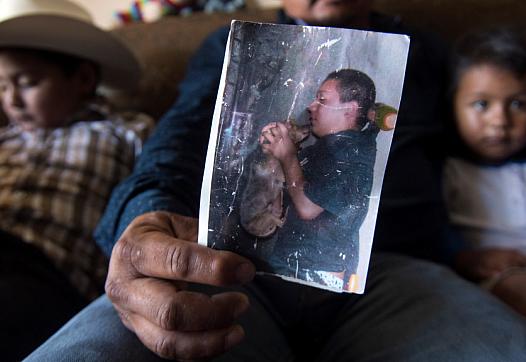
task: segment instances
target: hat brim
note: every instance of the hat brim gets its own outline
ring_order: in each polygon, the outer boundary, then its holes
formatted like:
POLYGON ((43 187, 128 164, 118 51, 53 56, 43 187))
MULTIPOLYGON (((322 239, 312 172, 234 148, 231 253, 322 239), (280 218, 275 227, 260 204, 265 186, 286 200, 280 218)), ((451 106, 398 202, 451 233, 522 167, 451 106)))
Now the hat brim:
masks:
POLYGON ((136 57, 128 48, 111 34, 100 29, 86 22, 70 18, 51 15, 28 15, 7 20, 0 23, 0 47, 15 47, 30 48, 54 51, 72 55, 93 61, 101 67, 101 82, 106 86, 114 88, 128 88, 133 87, 138 83, 141 73, 141 67, 136 57))

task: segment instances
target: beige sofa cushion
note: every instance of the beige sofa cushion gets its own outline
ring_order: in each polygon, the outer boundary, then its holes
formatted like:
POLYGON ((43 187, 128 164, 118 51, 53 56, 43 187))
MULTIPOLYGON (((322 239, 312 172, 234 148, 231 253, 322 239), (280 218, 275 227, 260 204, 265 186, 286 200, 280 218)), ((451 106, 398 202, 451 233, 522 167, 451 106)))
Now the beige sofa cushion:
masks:
POLYGON ((133 49, 143 64, 144 75, 138 88, 127 92, 107 91, 112 101, 119 108, 138 110, 148 113, 157 118, 172 104, 176 97, 178 83, 184 76, 189 59, 208 34, 222 26, 229 24, 232 19, 271 21, 275 18, 275 11, 271 10, 264 11, 242 11, 234 14, 218 13, 208 14, 200 13, 185 17, 166 17, 156 22, 147 24, 143 23, 132 24, 114 30, 113 32, 133 49))
MULTIPOLYGON (((113 33, 127 43, 136 53, 144 67, 144 74, 138 88, 124 92, 104 90, 114 104, 120 109, 146 112, 157 118, 165 112, 177 96, 177 85, 184 75, 189 58, 209 33, 234 19, 271 22, 275 19, 275 10, 257 10, 252 6, 248 9, 231 13, 217 13, 211 14, 197 13, 187 17, 176 16, 163 18, 155 23, 135 23, 114 29, 113 33)), ((523 23, 526 16, 526 1, 521 0, 374 0, 374 8, 387 14, 400 16, 407 25, 435 32, 448 40, 452 40, 465 31, 476 27, 499 23, 518 24, 523 23)))
MULTIPOLYGON (((195 14, 188 17, 172 17, 164 18, 155 23, 145 24, 137 23, 113 30, 115 34, 131 46, 138 55, 145 67, 145 74, 138 89, 126 92, 109 92, 112 101, 120 108, 139 110, 150 114, 157 118, 171 105, 177 94, 177 85, 184 75, 188 60, 203 40, 207 34, 221 26, 229 23, 231 19, 236 19, 272 22, 275 18, 275 10, 259 10, 249 9, 230 14, 195 14)), ((453 40, 467 29, 499 23, 521 23, 526 15, 526 1, 518 0, 375 0, 374 7, 378 10, 387 14, 400 16, 407 25, 439 33, 445 40, 453 40)))

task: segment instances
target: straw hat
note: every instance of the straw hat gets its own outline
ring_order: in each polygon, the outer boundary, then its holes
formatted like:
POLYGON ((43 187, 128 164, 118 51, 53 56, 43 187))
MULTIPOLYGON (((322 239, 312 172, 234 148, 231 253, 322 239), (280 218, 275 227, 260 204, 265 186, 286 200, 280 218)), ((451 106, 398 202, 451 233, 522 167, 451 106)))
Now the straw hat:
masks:
POLYGON ((93 23, 91 16, 83 9, 77 5, 67 0, 0 0, 0 47, 7 46, 40 49, 54 51, 72 55, 93 61, 101 67, 102 83, 107 86, 117 88, 125 88, 134 86, 139 80, 141 69, 137 59, 127 47, 111 34, 96 27, 93 23))

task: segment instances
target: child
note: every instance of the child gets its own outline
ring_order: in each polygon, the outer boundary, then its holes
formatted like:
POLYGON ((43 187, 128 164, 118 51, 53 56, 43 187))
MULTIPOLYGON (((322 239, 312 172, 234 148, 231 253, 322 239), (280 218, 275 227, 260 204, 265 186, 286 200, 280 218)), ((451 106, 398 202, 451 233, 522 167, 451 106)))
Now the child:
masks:
POLYGON ((312 133, 317 139, 316 143, 298 152, 297 147, 288 136, 289 131, 285 123, 274 122, 263 127, 259 140, 263 152, 277 158, 283 170, 290 207, 287 216, 287 221, 279 231, 270 264, 280 274, 348 290, 352 290, 352 286, 346 285, 345 281, 354 280, 358 264, 359 235, 358 231, 368 211, 376 152, 376 137, 379 129, 370 126, 371 114, 376 98, 376 88, 371 78, 363 72, 353 69, 340 69, 329 74, 322 83, 308 109, 312 133))
POLYGON ((468 35, 459 42, 453 57, 452 99, 457 139, 453 144, 454 156, 447 161, 445 171, 445 194, 451 222, 465 243, 465 248, 457 254, 455 262, 459 271, 468 278, 480 282, 521 314, 526 316, 526 41, 523 35, 508 29, 494 29, 468 35))
POLYGON ((0 5, 0 99, 10 125, 0 128, 0 264, 2 271, 0 278, 0 334, 3 360, 19 360, 45 339, 87 301, 101 292, 107 262, 90 236, 104 209, 112 188, 130 172, 152 120, 144 115, 124 117, 110 113, 107 103, 95 96, 99 83, 112 87, 124 88, 133 85, 140 77, 140 68, 136 59, 126 47, 108 33, 93 26, 89 15, 82 9, 66 0, 1 0, 0 5))

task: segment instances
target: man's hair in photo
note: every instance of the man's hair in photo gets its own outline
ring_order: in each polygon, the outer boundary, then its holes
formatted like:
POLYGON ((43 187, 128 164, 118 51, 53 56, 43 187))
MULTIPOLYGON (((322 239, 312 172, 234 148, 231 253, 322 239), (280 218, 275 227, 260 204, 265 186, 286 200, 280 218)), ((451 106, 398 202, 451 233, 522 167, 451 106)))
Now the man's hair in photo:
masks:
POLYGON ((367 114, 370 108, 374 105, 376 97, 376 91, 374 83, 368 75, 360 71, 352 69, 341 69, 331 73, 326 77, 325 81, 330 80, 337 80, 340 102, 345 102, 356 101, 360 108, 360 124, 363 125, 367 122, 367 114))
POLYGON ((450 92, 451 97, 456 90, 461 77, 466 70, 471 67, 485 64, 494 66, 510 72, 519 78, 526 76, 526 37, 524 31, 515 28, 507 27, 494 27, 488 29, 471 32, 463 36, 457 43, 452 54, 450 65, 451 69, 450 92))

